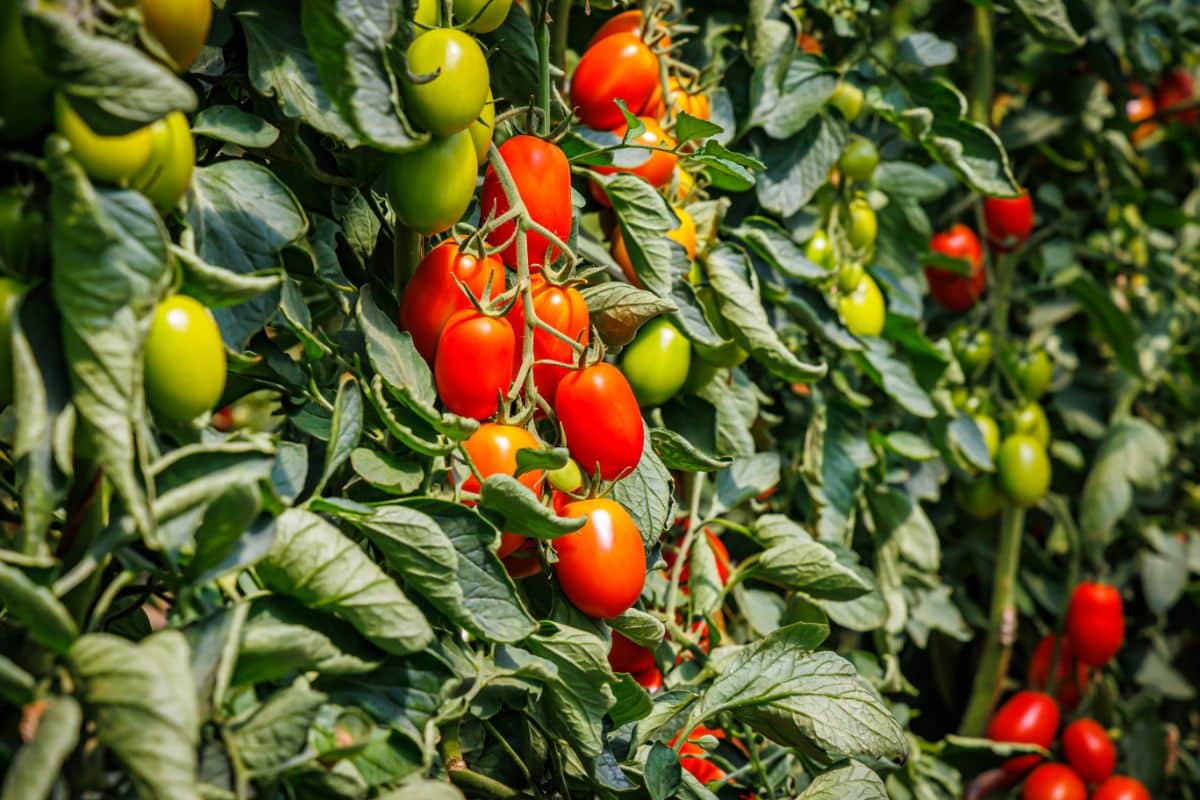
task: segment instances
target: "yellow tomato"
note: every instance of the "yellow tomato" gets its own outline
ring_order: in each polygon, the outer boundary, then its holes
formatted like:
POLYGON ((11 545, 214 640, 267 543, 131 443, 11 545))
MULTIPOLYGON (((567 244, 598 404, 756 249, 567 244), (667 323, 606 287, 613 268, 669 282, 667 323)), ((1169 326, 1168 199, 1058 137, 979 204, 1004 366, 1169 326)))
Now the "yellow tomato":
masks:
POLYGON ((153 124, 123 135, 106 136, 95 133, 80 116, 70 106, 64 95, 56 95, 54 111, 57 131, 70 142, 72 154, 93 180, 124 185, 145 168, 150 159, 154 146, 153 124))

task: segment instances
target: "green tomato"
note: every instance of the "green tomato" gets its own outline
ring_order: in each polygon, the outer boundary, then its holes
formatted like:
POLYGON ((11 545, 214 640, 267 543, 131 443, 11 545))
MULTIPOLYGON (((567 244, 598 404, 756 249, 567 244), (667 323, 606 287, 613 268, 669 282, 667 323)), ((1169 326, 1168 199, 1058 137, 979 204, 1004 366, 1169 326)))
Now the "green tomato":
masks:
POLYGON ((980 431, 990 458, 995 459, 1000 445, 1000 432, 999 427, 994 419, 989 415, 977 413, 972 415, 973 420, 980 431))
POLYGON ((853 122, 860 116, 864 103, 864 94, 862 90, 852 84, 842 81, 837 84, 829 100, 831 104, 841 112, 843 117, 849 122, 853 122))
POLYGON ((80 116, 72 109, 64 96, 60 94, 55 97, 54 108, 56 129, 71 144, 71 153, 93 180, 122 185, 126 184, 145 168, 154 150, 154 140, 153 125, 148 125, 124 135, 108 136, 95 133, 80 116))
POLYGON ((13 399, 13 383, 12 320, 18 306, 19 301, 26 287, 11 278, 0 277, 0 408, 9 405, 13 399))
POLYGON ((695 291, 705 317, 713 331, 725 341, 720 345, 715 347, 698 343, 692 345, 696 355, 713 366, 732 368, 741 364, 748 358, 748 353, 735 339, 720 309, 719 302, 714 290, 709 286, 700 286, 695 291))
POLYGON ((488 33, 498 28, 505 21, 512 4, 512 0, 453 0, 453 12, 456 19, 464 23, 473 20, 466 29, 476 33, 488 33))
POLYGON ((547 479, 553 488, 562 492, 576 492, 583 485, 583 477, 579 465, 572 459, 568 458, 567 463, 561 468, 546 472, 547 479))
POLYGON ((1009 426, 1014 433, 1025 434, 1033 437, 1044 447, 1049 446, 1051 435, 1050 428, 1046 414, 1041 405, 1034 401, 1027 401, 1009 414, 1008 420, 1009 426))
POLYGON ((841 154, 839 160, 839 167, 844 175, 851 179, 859 181, 868 181, 872 176, 880 160, 879 154, 874 144, 864 137, 857 136, 852 138, 841 154))
POLYGON ((466 129, 479 118, 489 94, 489 69, 483 52, 472 36, 458 30, 440 28, 421 33, 407 49, 407 63, 410 73, 419 76, 437 74, 433 79, 423 83, 403 82, 407 111, 415 123, 436 136, 445 137, 466 129))
POLYGON ((387 166, 386 181, 388 195, 399 222, 412 230, 428 235, 445 231, 461 219, 474 195, 478 166, 472 139, 466 130, 445 138, 434 138, 425 147, 391 156, 387 166))
POLYGON ((853 292, 840 294, 838 301, 838 310, 844 324, 855 336, 877 336, 883 331, 886 315, 886 310, 884 298, 878 286, 870 275, 865 274, 853 292))
POLYGON ((847 293, 853 292, 859 285, 865 273, 862 263, 858 261, 849 261, 841 265, 838 270, 837 283, 839 291, 847 293))
POLYGON ((991 333, 983 328, 972 333, 965 325, 959 325, 952 330, 949 337, 952 349, 964 371, 970 377, 977 375, 990 363, 993 353, 993 346, 991 333))
POLYGON ((18 186, 0 189, 0 264, 4 264, 9 272, 24 273, 44 260, 46 243, 44 219, 40 210, 26 206, 29 192, 18 186))
POLYGON ((1027 399, 1036 400, 1048 389, 1053 377, 1053 365, 1047 353, 1043 350, 1021 352, 1017 357, 1015 368, 1019 385, 1027 399))
POLYGON ((874 245, 878 230, 878 221, 874 211, 867 200, 862 197, 857 197, 849 204, 848 215, 849 223, 846 228, 847 238, 853 248, 860 251, 868 250, 874 245))
POLYGON ((495 107, 493 95, 489 89, 485 104, 478 119, 471 124, 468 130, 474 145, 478 163, 481 167, 486 164, 489 149, 493 139, 495 114, 495 107))
POLYGON ((1051 481, 1051 467, 1046 448, 1034 437, 1024 434, 1013 434, 1004 439, 1000 446, 997 459, 997 475, 1000 487, 1008 498, 1021 507, 1032 506, 1045 495, 1051 481))
POLYGON ((952 390, 951 397, 953 403, 955 407, 962 410, 971 415, 985 413, 985 405, 984 398, 980 390, 969 391, 964 387, 957 387, 952 390))
POLYGON ((188 121, 181 112, 174 111, 151 126, 154 144, 152 154, 146 166, 133 180, 133 185, 155 204, 160 211, 165 212, 175 207, 190 184, 195 163, 195 148, 188 121))
POLYGON ((662 404, 677 394, 685 384, 691 361, 691 346, 687 338, 665 318, 659 317, 644 325, 622 354, 621 368, 641 406, 654 406, 662 404))
POLYGON ((158 416, 174 422, 185 423, 212 409, 221 398, 226 382, 226 353, 219 329, 209 310, 195 299, 182 295, 174 295, 159 304, 145 345, 144 356, 145 389, 149 405, 158 416))
POLYGON ((827 234, 822 230, 818 230, 812 235, 805 248, 805 257, 811 262, 827 269, 833 269, 835 256, 832 244, 827 234))
POLYGON ((957 483, 955 493, 958 504, 968 515, 978 519, 984 519, 992 516, 1000 510, 1004 503, 1004 497, 997 489, 993 477, 989 475, 984 475, 972 480, 957 483))

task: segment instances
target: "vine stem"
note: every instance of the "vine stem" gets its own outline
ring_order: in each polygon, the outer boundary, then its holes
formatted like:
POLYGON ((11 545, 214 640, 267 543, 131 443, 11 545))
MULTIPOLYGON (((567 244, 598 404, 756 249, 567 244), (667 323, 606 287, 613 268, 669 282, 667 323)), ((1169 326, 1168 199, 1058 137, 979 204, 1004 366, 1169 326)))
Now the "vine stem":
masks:
POLYGON ((697 473, 693 476, 689 508, 688 525, 676 558, 671 570, 671 577, 666 606, 666 619, 673 623, 678 596, 680 579, 682 572, 683 565, 689 557, 692 542, 699 527, 699 506, 705 477, 703 473, 697 473))
POLYGON ((557 0, 553 20, 554 25, 551 42, 550 59, 551 63, 561 71, 565 83, 566 56, 568 40, 568 33, 570 10, 573 0, 557 0))
POLYGON ((976 46, 975 65, 970 103, 970 114, 974 121, 985 126, 989 124, 989 114, 994 88, 995 77, 994 70, 994 49, 993 14, 990 4, 977 4, 974 9, 976 46))
POLYGON ((549 20, 550 0, 540 0, 536 7, 539 17, 536 21, 537 25, 535 34, 538 57, 538 105, 542 112, 541 119, 540 132, 543 136, 548 134, 550 130, 550 109, 551 99, 550 76, 551 46, 551 34, 549 20))
POLYGON ((458 723, 454 723, 442 732, 441 750, 449 777, 453 783, 473 793, 502 799, 519 797, 520 793, 503 783, 468 768, 462 753, 459 741, 458 723))

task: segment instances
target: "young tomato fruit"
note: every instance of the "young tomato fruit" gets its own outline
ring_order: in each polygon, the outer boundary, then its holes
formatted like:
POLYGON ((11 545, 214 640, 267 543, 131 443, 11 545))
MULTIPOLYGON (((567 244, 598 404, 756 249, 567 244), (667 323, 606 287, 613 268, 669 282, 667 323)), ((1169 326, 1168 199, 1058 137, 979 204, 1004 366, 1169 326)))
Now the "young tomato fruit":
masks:
POLYGON ((1001 252, 1008 252, 1028 240, 1033 228, 1033 208, 1031 199, 1027 191, 1022 189, 1021 194, 1014 198, 1005 198, 987 197, 984 202, 984 211, 986 235, 993 248, 1001 252))
MULTIPOLYGON (((1084 692, 1088 685, 1088 666, 1079 663, 1072 652, 1069 639, 1064 638, 1060 646, 1055 684, 1052 690, 1063 708, 1072 709, 1077 707, 1084 692)), ((1051 661, 1056 637, 1052 634, 1048 634, 1039 641, 1030 660, 1027 678, 1027 683, 1034 689, 1041 690, 1047 687, 1051 661)))
POLYGON ((994 476, 985 474, 965 482, 959 482, 956 488, 956 499, 960 507, 969 515, 977 519, 986 519, 998 513, 1004 505, 1004 497, 996 488, 994 476))
POLYGON ((1084 783, 1072 769, 1062 764, 1048 763, 1039 766, 1032 771, 1026 779, 1022 791, 1022 800, 1087 800, 1087 792, 1084 783))
POLYGON ((978 375, 991 361, 993 354, 993 344, 991 334, 987 329, 972 331, 961 325, 955 327, 949 334, 952 350, 962 366, 965 373, 970 377, 978 375))
POLYGON ((182 423, 189 422, 214 407, 224 391, 226 379, 226 357, 224 344, 218 326, 207 308, 191 297, 176 294, 158 305, 144 349, 144 382, 147 399, 155 414, 167 420, 182 423))
POLYGON ((159 210, 165 212, 175 207, 190 185, 195 161, 195 147, 188 121, 181 112, 174 111, 150 126, 153 139, 151 155, 146 165, 132 180, 132 185, 154 203, 159 210))
POLYGON ((1045 447, 1035 438, 1026 434, 1014 434, 1005 438, 1000 446, 996 461, 997 474, 1001 488, 1016 505, 1023 507, 1032 506, 1044 496, 1051 482, 1051 467, 1045 447))
POLYGON ((473 140, 469 132, 464 130, 444 138, 434 137, 428 144, 415 150, 392 155, 387 159, 386 176, 387 195, 400 223, 417 232, 429 235, 445 231, 461 219, 473 198, 478 167, 473 140))
MULTIPOLYGON (((537 450, 540 446, 536 438, 526 429, 510 425, 490 423, 483 425, 464 442, 464 447, 483 479, 495 474, 514 475, 517 469, 516 453, 523 449, 537 450)), ((522 535, 504 532, 497 556, 503 559, 515 551, 526 541, 522 535)), ((543 479, 543 470, 529 470, 516 479, 536 494, 543 479)), ((481 486, 479 481, 472 472, 463 482, 462 489, 467 492, 479 493, 481 486)))
POLYGON ((930 244, 931 251, 969 261, 969 274, 963 275, 934 266, 925 266, 924 271, 931 293, 939 304, 950 311, 963 312, 974 306, 983 294, 986 286, 986 273, 982 261, 983 252, 979 239, 971 229, 960 223, 932 237, 930 244))
POLYGON ((1124 640, 1125 629, 1122 598, 1114 586, 1104 584, 1085 582, 1079 584, 1073 592, 1068 607, 1066 625, 1073 652, 1079 661, 1090 666, 1104 666, 1120 649, 1124 640))
POLYGON ((839 158, 838 165, 844 175, 849 178, 859 181, 869 181, 873 175, 880 159, 878 151, 873 142, 863 137, 855 136, 846 146, 839 158))
POLYGON ((1028 401, 1018 407, 1009 415, 1008 422, 1012 430, 1017 433, 1030 435, 1044 447, 1049 446, 1051 435, 1048 420, 1044 410, 1041 405, 1033 401, 1028 401))
MULTIPOLYGON (((1060 714, 1057 703, 1048 695, 1034 691, 1020 691, 999 707, 989 723, 986 737, 994 741, 1039 745, 1047 749, 1052 745, 1059 726, 1060 714)), ((1011 774, 1023 772, 1041 759, 1036 755, 1027 755, 1011 759, 1004 764, 1004 769, 1011 774)))
POLYGON ((497 412, 500 396, 507 392, 513 379, 514 337, 511 326, 506 319, 486 316, 472 308, 454 313, 447 321, 438 343, 434 366, 435 382, 439 396, 448 410, 459 415, 483 421, 497 412))
POLYGON ((455 282, 455 277, 466 286, 477 299, 495 296, 503 291, 505 278, 503 265, 496 258, 489 256, 482 259, 461 251, 453 240, 446 240, 431 250, 421 261, 405 289, 401 300, 398 318, 400 329, 408 331, 418 352, 431 365, 434 361, 438 339, 448 319, 453 313, 471 308, 471 303, 455 282))
POLYGON ((884 298, 875 281, 870 275, 864 274, 852 292, 840 294, 838 300, 838 310, 843 322, 850 331, 857 336, 878 336, 883 330, 886 318, 886 308, 884 298))
POLYGON ((553 407, 565 434, 566 443, 571 456, 586 474, 593 475, 598 471, 602 480, 614 480, 633 470, 641 459, 644 443, 644 424, 636 398, 626 378, 615 366, 602 362, 566 375, 559 384, 553 407))
POLYGON ((143 27, 159 44, 169 58, 169 65, 177 72, 185 71, 197 58, 208 34, 212 16, 212 0, 142 0, 143 27))
POLYGON ((690 342, 673 324, 661 316, 645 324, 621 355, 621 367, 639 403, 644 406, 655 406, 667 402, 680 391, 686 380, 692 357, 690 342))
POLYGON ((466 29, 476 33, 487 33, 495 30, 505 21, 511 8, 512 0, 454 0, 453 7, 453 16, 462 23, 471 22, 466 29))
POLYGON ((1140 781, 1126 776, 1113 776, 1104 782, 1092 795, 1091 800, 1151 800, 1150 793, 1140 781))
MULTIPOLYGON (((531 288, 536 318, 585 347, 589 344, 589 316, 586 301, 576 288, 551 285, 539 272, 531 276, 531 288)), ((569 364, 575 364, 576 354, 571 345, 545 330, 535 329, 533 336, 533 356, 536 361, 551 361, 569 364)), ((552 405, 556 394, 559 382, 571 371, 570 367, 534 363, 533 372, 537 392, 552 405)), ((525 329, 523 298, 519 296, 508 316, 516 338, 515 362, 514 371, 518 368, 522 357, 525 329)))
POLYGON ((857 197, 848 206, 848 225, 846 229, 847 239, 852 247, 858 250, 868 250, 874 245, 878 230, 878 224, 875 212, 865 197, 857 197))
MULTIPOLYGON (((570 236, 573 216, 570 167, 563 152, 554 144, 532 136, 522 134, 507 139, 499 148, 499 153, 511 174, 518 194, 533 219, 564 242, 570 236)), ((480 200, 481 218, 498 217, 507 212, 510 206, 499 178, 490 166, 485 173, 480 200)), ((542 234, 530 231, 527 236, 528 255, 531 268, 539 268, 555 258, 558 252, 542 234)), ((512 239, 516 229, 516 223, 510 220, 497 228, 488 238, 489 245, 498 246, 512 239)), ((501 253, 503 262, 514 269, 518 266, 516 242, 512 241, 501 253)))
POLYGON ((1106 730, 1093 719, 1080 719, 1068 725, 1063 731, 1062 742, 1066 758, 1071 767, 1088 783, 1100 783, 1112 775, 1116 762, 1116 749, 1106 730))
POLYGON ((570 101, 583 124, 597 130, 613 130, 624 123, 625 117, 613 100, 620 99, 632 113, 639 113, 651 99, 659 80, 657 57, 639 37, 630 33, 615 33, 596 42, 585 51, 576 68, 570 84, 570 101))
POLYGON ((558 558, 555 567, 555 574, 565 595, 580 611, 594 618, 612 618, 629 609, 640 596, 645 579, 645 554, 641 535, 632 519, 620 505, 610 499, 598 498, 567 503, 562 514, 568 517, 587 517, 587 523, 580 529, 551 541, 558 558))
POLYGON ((990 457, 994 460, 998 453, 1000 442, 1000 432, 999 427, 995 421, 991 416, 984 414, 974 414, 972 418, 980 432, 990 457))
POLYGON ((406 109, 417 124, 435 136, 444 137, 466 130, 480 115, 489 94, 489 72, 486 59, 478 43, 469 34, 449 28, 435 28, 419 35, 408 48, 406 58, 409 70, 415 75, 437 75, 425 83, 402 82, 406 109))
POLYGON ((70 105, 64 95, 59 94, 55 96, 54 111, 56 130, 71 144, 71 154, 94 181, 126 185, 146 167, 152 155, 154 142, 153 125, 148 125, 125 134, 111 136, 96 133, 70 105))
POLYGON ((849 82, 841 81, 836 86, 830 98, 829 103, 839 110, 847 122, 854 122, 860 114, 864 105, 864 91, 849 82))
POLYGON ((1053 364, 1048 354, 1043 350, 1024 350, 1017 355, 1015 362, 1015 369, 1018 381, 1024 395, 1031 400, 1037 400, 1049 387, 1053 378, 1053 364))
POLYGON ((805 247, 805 257, 811 262, 827 269, 833 269, 835 256, 832 244, 827 234, 822 230, 817 230, 808 241, 805 247))
POLYGON ((620 633, 614 630, 611 636, 611 646, 608 656, 610 666, 614 672, 639 673, 656 667, 652 651, 631 641, 620 633))

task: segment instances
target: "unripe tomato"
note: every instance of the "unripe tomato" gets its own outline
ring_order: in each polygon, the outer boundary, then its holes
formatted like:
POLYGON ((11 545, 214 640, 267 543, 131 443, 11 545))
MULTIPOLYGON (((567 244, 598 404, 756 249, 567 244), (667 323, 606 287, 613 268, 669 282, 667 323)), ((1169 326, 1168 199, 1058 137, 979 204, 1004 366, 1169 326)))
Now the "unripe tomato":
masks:
POLYGON ((513 379, 513 362, 516 339, 507 320, 484 315, 472 308, 454 313, 447 321, 438 342, 434 365, 434 376, 438 393, 448 411, 462 416, 483 420, 496 414, 501 396, 507 392, 513 379))
MULTIPOLYGON (((625 173, 638 175, 657 188, 666 185, 672 178, 678 158, 675 154, 654 150, 646 150, 646 159, 635 167, 622 167, 603 165, 592 167, 597 172, 603 174, 625 173)), ((676 143, 662 128, 654 118, 647 116, 638 117, 645 129, 641 134, 631 139, 626 146, 634 150, 639 144, 648 147, 662 147, 673 148, 676 143)), ((594 199, 601 205, 607 208, 612 206, 603 190, 593 184, 591 191, 594 199)), ((627 125, 623 123, 612 132, 623 139, 627 131, 627 125)))
POLYGON ((153 149, 154 139, 151 124, 124 135, 106 136, 95 133, 87 124, 70 106, 64 95, 60 94, 55 96, 54 109, 56 129, 71 144, 71 153, 93 180, 124 185, 141 172, 149 161, 153 149))
POLYGON ((1027 191, 1023 189, 1017 198, 1007 198, 987 197, 984 201, 985 230, 988 240, 996 251, 1005 252, 1013 249, 1028 240, 1033 228, 1033 208, 1031 199, 1027 191))
POLYGON ((469 288, 476 298, 482 300, 485 294, 491 299, 504 290, 505 275, 503 266, 496 257, 488 256, 482 259, 460 250, 457 244, 449 238, 435 247, 423 258, 404 290, 399 309, 398 319, 400 328, 409 332, 417 351, 431 365, 434 361, 438 339, 448 319, 453 313, 472 308, 471 303, 455 283, 455 277, 469 288))
POLYGON ((553 407, 563 429, 569 454, 589 476, 598 472, 602 480, 614 480, 633 470, 641 459, 644 443, 644 424, 636 398, 625 376, 613 365, 602 362, 569 374, 560 382, 553 407))
POLYGON ((501 26, 507 17, 512 5, 512 0, 453 0, 453 16, 462 23, 469 23, 467 30, 477 33, 487 33, 493 31, 501 26))
POLYGON ((856 86, 845 81, 841 81, 836 86, 829 100, 830 104, 839 110, 847 122, 853 122, 860 116, 864 103, 864 92, 856 86))
POLYGON ((662 672, 656 667, 651 668, 634 674, 634 680, 649 693, 654 694, 662 690, 664 685, 662 672))
POLYGON ((406 227, 428 236, 447 230, 461 219, 473 198, 478 167, 474 143, 469 132, 464 130, 444 138, 435 137, 418 149, 389 156, 387 163, 386 182, 388 196, 399 222, 406 227))
MULTIPOLYGON (((667 232, 667 237, 684 247, 690 261, 695 258, 697 246, 696 229, 692 216, 685 210, 675 207, 673 210, 681 223, 677 227, 667 232)), ((636 274, 622 235, 619 225, 614 231, 612 239, 611 253, 627 279, 631 284, 640 288, 642 285, 636 274)))
POLYGON ((621 367, 640 405, 645 406, 661 405, 676 395, 682 388, 686 380, 691 360, 691 345, 683 333, 664 317, 659 317, 643 325, 634 339, 625 349, 621 357, 621 367))
POLYGON ((1005 438, 1001 444, 996 461, 999 485, 1005 493, 1016 505, 1024 507, 1033 505, 1044 496, 1049 487, 1051 479, 1051 467, 1045 447, 1035 438, 1026 434, 1014 434, 1005 438))
MULTIPOLYGON (((1079 663, 1072 652, 1069 639, 1064 638, 1060 647, 1055 685, 1051 689, 1063 707, 1069 709, 1077 707, 1082 696, 1088 685, 1088 666, 1079 663)), ((1030 660, 1027 679, 1028 684, 1035 689, 1043 689, 1047 687, 1051 661, 1056 637, 1052 634, 1048 634, 1039 641, 1030 660)))
MULTIPOLYGON (((438 74, 426 83, 403 82, 406 110, 415 123, 436 137, 446 137, 466 129, 480 116, 489 92, 489 72, 485 57, 477 42, 464 32, 448 28, 434 28, 419 35, 408 48, 406 57, 409 70, 415 75, 438 74)), ((436 185, 433 181, 421 187, 436 185)))
POLYGON ((417 7, 413 18, 416 23, 423 28, 433 28, 439 26, 439 20, 441 0, 418 0, 417 7))
POLYGON ((1063 749, 1068 763, 1085 781, 1092 783, 1102 782, 1112 774, 1116 763, 1116 748, 1104 727, 1092 719, 1079 719, 1069 724, 1065 729, 1062 736, 1063 749))
POLYGON ((939 304, 951 311, 962 312, 974 306, 984 292, 986 284, 986 274, 982 259, 982 247, 976 234, 965 225, 959 223, 931 238, 930 247, 932 251, 968 261, 970 265, 969 275, 960 275, 949 270, 927 265, 924 270, 932 294, 939 304))
MULTIPOLYGON (((481 476, 485 479, 494 474, 514 475, 517 469, 516 453, 523 449, 537 450, 540 446, 536 438, 526 429, 510 425, 488 423, 483 425, 464 442, 464 448, 481 476)), ((497 556, 502 559, 516 551, 526 541, 522 535, 504 531, 497 556)), ((536 494, 543 479, 543 470, 531 470, 519 476, 517 480, 536 494)), ((467 492, 478 493, 482 487, 479 481, 472 472, 463 482, 462 489, 467 492)))
POLYGON ((860 136, 854 136, 846 146, 839 158, 838 165, 844 176, 853 180, 862 181, 870 180, 880 160, 878 151, 875 146, 870 140, 860 136))
POLYGON ((641 535, 629 514, 616 502, 604 497, 568 503, 562 515, 569 517, 587 516, 588 522, 581 528, 551 541, 559 560, 555 564, 555 574, 565 595, 580 611, 594 618, 612 618, 629 609, 640 596, 646 575, 645 554, 641 535))
MULTIPOLYGON (((642 38, 642 16, 640 10, 634 9, 617 14, 605 21, 588 42, 588 49, 601 40, 618 33, 630 34, 642 38)), ((671 40, 669 36, 665 36, 661 41, 662 46, 669 47, 671 40)), ((660 21, 655 18, 654 25, 659 28, 663 27, 660 21)))
POLYGON ((158 417, 175 422, 189 422, 214 407, 224 391, 226 378, 226 353, 220 330, 208 309, 193 298, 175 294, 158 305, 144 348, 144 384, 148 403, 158 417))
POLYGON ((633 642, 615 630, 611 634, 611 647, 608 655, 608 659, 611 669, 616 672, 639 673, 655 667, 654 655, 651 650, 633 642))
POLYGON ((849 331, 857 336, 877 336, 883 331, 885 320, 885 302, 883 296, 876 283, 870 275, 864 274, 858 285, 852 293, 839 295, 838 308, 842 320, 849 331))
POLYGON ((1000 432, 999 427, 995 421, 990 415, 982 414, 974 414, 972 418, 979 430, 983 439, 989 455, 993 460, 996 458, 1000 443, 1000 432))
POLYGON ((1030 435, 1044 447, 1049 446, 1051 434, 1048 421, 1045 413, 1041 405, 1033 401, 1027 401, 1010 414, 1009 425, 1015 433, 1030 435))
POLYGON ((491 91, 489 90, 486 101, 478 119, 473 122, 468 129, 474 146, 478 163, 482 166, 486 164, 489 149, 493 139, 495 115, 495 102, 491 91))
POLYGON ((25 139, 42 130, 50 119, 51 99, 54 84, 38 67, 20 22, 22 4, 16 0, 3 0, 0 4, 0 141, 12 142, 25 139))
POLYGON ((857 197, 849 204, 848 215, 848 224, 846 230, 847 238, 852 247, 861 251, 870 249, 874 245, 878 230, 878 224, 876 215, 869 202, 863 197, 857 197))
POLYGON ((837 277, 837 285, 840 292, 849 293, 854 291, 860 283, 865 273, 862 263, 858 261, 849 261, 844 263, 838 268, 837 277))
POLYGON ((11 278, 0 276, 0 408, 7 406, 13 401, 13 385, 12 320, 20 299, 26 287, 11 278))
MULTIPOLYGON (((994 741, 1037 745, 1046 748, 1051 748, 1059 726, 1060 714, 1057 703, 1049 696, 1040 692, 1026 690, 1017 693, 999 707, 990 721, 987 730, 987 738, 994 741)), ((1004 769, 1011 774, 1022 772, 1040 760, 1040 756, 1028 755, 1011 759, 1004 764, 1004 769)))
POLYGON ((194 63, 208 35, 212 14, 212 0, 142 0, 143 27, 161 46, 169 57, 168 65, 178 72, 183 72, 194 63))
MULTIPOLYGON (((571 202, 570 167, 563 152, 553 144, 529 135, 517 135, 506 140, 499 148, 499 153, 511 174, 518 194, 534 220, 565 242, 571 233, 573 214, 571 202)), ((490 165, 485 174, 480 198, 481 219, 502 215, 511 208, 499 179, 490 165)), ((527 237, 528 255, 531 267, 539 267, 557 258, 558 252, 541 233, 530 232, 527 237)), ((488 243, 496 247, 511 239, 515 231, 515 221, 509 221, 496 229, 488 238, 488 243)), ((511 267, 517 268, 517 248, 514 240, 501 254, 502 261, 511 267)))
POLYGON ((1126 115, 1130 123, 1135 126, 1130 136, 1131 143, 1138 144, 1156 131, 1158 126, 1152 119, 1157 109, 1148 89, 1143 84, 1136 82, 1129 82, 1128 89, 1130 98, 1126 103, 1126 115))
POLYGON ((977 519, 986 519, 1000 511, 1004 503, 1004 498, 996 488, 994 478, 990 475, 982 475, 972 480, 958 483, 956 489, 956 499, 960 507, 969 515, 977 519))
MULTIPOLYGON (((589 342, 590 323, 586 301, 576 288, 556 286, 548 283, 539 272, 531 276, 531 288, 535 313, 538 319, 586 347, 589 342)), ((570 345, 545 330, 535 329, 533 336, 533 356, 536 361, 552 361, 569 364, 575 364, 576 354, 570 345)), ((534 363, 533 372, 537 392, 552 405, 560 382, 571 370, 567 367, 534 363)), ((508 316, 516 338, 516 346, 514 372, 519 366, 522 358, 525 329, 524 300, 519 296, 508 316)))
POLYGON ((1122 776, 1113 776, 1104 782, 1093 794, 1091 800, 1152 800, 1149 792, 1141 782, 1133 778, 1122 776))
POLYGON ((817 230, 808 241, 805 248, 805 257, 811 262, 827 269, 831 269, 834 265, 835 256, 832 244, 827 234, 822 230, 817 230))
POLYGON ((570 85, 570 101, 582 123, 596 130, 613 130, 624 123, 625 117, 614 99, 621 99, 632 113, 638 114, 651 99, 659 80, 657 56, 635 34, 617 33, 599 40, 585 51, 576 68, 570 85))
MULTIPOLYGON (((1167 109, 1188 103, 1194 99, 1194 81, 1188 71, 1184 69, 1174 69, 1162 76, 1156 87, 1154 101, 1157 109, 1167 109)), ((1171 118, 1186 125, 1194 125, 1200 118, 1200 111, 1195 107, 1170 113, 1171 118)))
POLYGON ((953 329, 949 336, 953 352, 959 361, 965 373, 970 377, 977 375, 991 360, 993 353, 993 346, 991 334, 987 329, 980 329, 972 332, 962 324, 953 329))
POLYGON ((1041 765, 1034 769, 1026 779, 1022 791, 1022 800, 1087 800, 1087 792, 1084 783, 1074 771, 1065 765, 1052 763, 1041 765))
POLYGON ((181 112, 175 111, 150 126, 153 134, 153 149, 148 163, 133 180, 134 187, 144 194, 160 211, 165 212, 175 207, 190 185, 195 161, 195 147, 188 120, 181 112))
POLYGON ((1124 640, 1125 629, 1123 613, 1123 602, 1117 588, 1106 584, 1084 582, 1076 586, 1069 601, 1066 624, 1073 652, 1079 661, 1090 666, 1104 666, 1120 649, 1124 640))
POLYGON ((1030 399, 1037 399, 1048 389, 1053 377, 1053 364, 1048 354, 1042 349, 1021 352, 1017 357, 1015 367, 1017 379, 1024 395, 1030 399))
POLYGON ((546 477, 551 486, 559 493, 577 492, 583 486, 583 476, 578 464, 572 459, 568 458, 566 463, 563 467, 547 472, 546 477))

